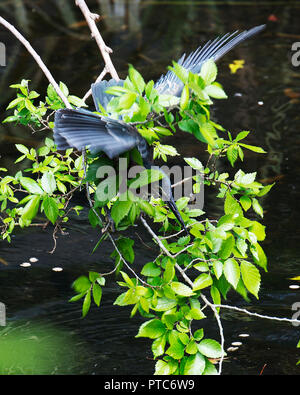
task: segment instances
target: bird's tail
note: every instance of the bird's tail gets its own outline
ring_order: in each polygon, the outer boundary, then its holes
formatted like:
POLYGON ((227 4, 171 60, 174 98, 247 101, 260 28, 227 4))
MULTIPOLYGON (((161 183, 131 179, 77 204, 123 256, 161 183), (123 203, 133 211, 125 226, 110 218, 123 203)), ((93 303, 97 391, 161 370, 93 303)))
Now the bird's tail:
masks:
POLYGON ((182 226, 186 232, 188 234, 189 234, 184 221, 183 220, 181 215, 178 209, 174 200, 175 199, 171 199, 168 201, 166 201, 166 203, 171 210, 174 214, 176 218, 182 226))

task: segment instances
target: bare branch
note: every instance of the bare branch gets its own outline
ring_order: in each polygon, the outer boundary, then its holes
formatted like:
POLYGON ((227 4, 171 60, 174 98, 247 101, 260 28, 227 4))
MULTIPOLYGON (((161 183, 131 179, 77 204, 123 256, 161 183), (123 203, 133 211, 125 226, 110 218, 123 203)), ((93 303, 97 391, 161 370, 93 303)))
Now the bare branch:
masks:
POLYGON ((112 62, 109 54, 112 53, 112 49, 107 46, 106 45, 98 29, 95 21, 99 18, 99 15, 91 13, 87 5, 84 0, 75 0, 76 5, 79 7, 87 22, 92 34, 92 36, 95 40, 99 48, 105 63, 105 66, 107 70, 116 81, 119 81, 119 77, 112 62))
MULTIPOLYGON (((106 65, 103 70, 96 80, 95 82, 97 82, 101 81, 108 72, 106 68, 106 65)), ((87 93, 84 95, 83 99, 84 103, 91 94, 92 94, 92 90, 90 88, 87 93)))
POLYGON ((71 104, 70 104, 53 77, 49 70, 44 63, 41 58, 33 48, 31 45, 15 27, 8 22, 2 17, 0 15, 0 23, 10 31, 26 48, 35 60, 47 78, 50 83, 51 83, 55 90, 62 100, 67 108, 72 108, 71 104))

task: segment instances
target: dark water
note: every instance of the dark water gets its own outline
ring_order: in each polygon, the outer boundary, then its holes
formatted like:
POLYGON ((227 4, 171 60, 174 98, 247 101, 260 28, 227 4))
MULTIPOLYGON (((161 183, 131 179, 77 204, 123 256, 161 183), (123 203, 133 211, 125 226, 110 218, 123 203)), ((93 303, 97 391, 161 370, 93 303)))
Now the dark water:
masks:
MULTIPOLYGON (((289 278, 300 274, 299 243, 300 198, 299 117, 300 69, 291 65, 291 44, 300 40, 300 3, 293 1, 278 2, 174 1, 88 1, 92 10, 101 14, 104 18, 100 24, 106 44, 114 49, 113 60, 120 76, 126 77, 128 63, 132 63, 148 79, 157 79, 172 59, 223 33, 267 23, 267 31, 239 47, 219 62, 219 79, 229 96, 228 100, 216 103, 214 117, 234 134, 241 130, 253 130, 247 142, 265 147, 266 155, 246 153, 245 164, 240 165, 244 171, 257 171, 260 180, 277 181, 276 185, 263 201, 265 212, 264 222, 268 230, 267 238, 263 245, 269 260, 269 272, 263 275, 260 300, 248 305, 235 294, 230 294, 228 302, 264 314, 292 318, 292 303, 300 302, 300 291, 288 288, 293 282, 289 278), (245 68, 231 75, 228 66, 234 59, 245 59, 245 68), (273 13, 277 21, 267 20, 273 13)), ((129 319, 130 310, 111 305, 120 292, 112 277, 105 288, 100 309, 93 307, 85 319, 80 319, 80 304, 67 302, 73 294, 70 286, 74 279, 89 270, 108 271, 112 267, 110 243, 106 243, 93 255, 89 254, 98 238, 82 217, 75 217, 67 224, 68 235, 59 235, 56 252, 49 254, 53 246, 52 229, 30 228, 16 234, 11 245, 0 243, 0 255, 9 265, 0 264, 0 299, 7 307, 7 326, 1 333, 3 350, 0 360, 0 373, 97 374, 152 374, 154 366, 149 340, 133 339, 142 320, 138 317, 129 319), (38 261, 29 267, 20 267, 21 262, 28 262, 30 257, 37 257, 38 261), (14 360, 13 352, 16 348, 20 351, 14 360), (56 266, 64 269, 60 272, 52 271, 56 266)), ((79 11, 71 2, 59 1, 1 0, 0 14, 19 28, 29 39, 51 70, 56 79, 64 81, 74 95, 83 96, 102 69, 102 60, 79 11)), ((259 374, 265 364, 264 374, 300 374, 296 362, 300 356, 296 348, 300 329, 288 324, 256 319, 224 310, 222 315, 227 349, 232 341, 242 341, 243 345, 234 353, 229 353, 223 370, 225 374, 259 374), (243 340, 237 335, 245 332, 251 335, 243 340)), ((0 39, 7 47, 7 66, 0 68, 0 120, 7 116, 3 111, 15 93, 8 86, 24 78, 32 80, 32 88, 42 93, 48 83, 32 59, 7 31, 0 27, 0 39)), ((6 124, 0 127, 0 141, 1 165, 15 171, 19 168, 13 163, 16 157, 15 142, 38 146, 46 135, 34 135, 27 129, 6 124)), ((184 156, 206 156, 188 135, 177 134, 172 142, 184 156)), ((136 264, 141 265, 151 259, 153 251, 140 244, 137 232, 146 241, 150 240, 141 228, 130 234, 139 246, 136 251, 136 264)), ((212 319, 206 319, 204 323, 207 335, 218 339, 218 332, 212 319)), ((208 194, 205 209, 211 214, 218 214, 219 208, 208 194)), ((224 162, 224 170, 230 170, 224 162)), ((78 202, 85 202, 78 196, 78 202)))

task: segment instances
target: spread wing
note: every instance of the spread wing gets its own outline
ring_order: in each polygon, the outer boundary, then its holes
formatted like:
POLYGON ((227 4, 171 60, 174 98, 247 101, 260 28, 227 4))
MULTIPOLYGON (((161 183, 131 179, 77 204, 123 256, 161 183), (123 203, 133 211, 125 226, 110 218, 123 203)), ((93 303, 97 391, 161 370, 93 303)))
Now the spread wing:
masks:
MULTIPOLYGON (((221 37, 218 37, 212 41, 208 41, 203 47, 200 47, 193 52, 187 57, 184 53, 177 63, 193 73, 198 74, 201 70, 202 64, 209 59, 216 61, 236 46, 245 40, 253 36, 261 31, 265 28, 265 25, 261 25, 253 28, 247 31, 247 30, 240 33, 237 31, 232 33, 228 33, 221 37)), ((166 74, 161 76, 154 86, 160 94, 166 94, 180 97, 184 85, 172 71, 168 71, 166 74)))
POLYGON ((120 121, 113 120, 108 118, 101 117, 89 111, 80 109, 62 109, 55 112, 55 116, 54 139, 58 150, 64 150, 68 148, 75 148, 79 151, 87 147, 93 155, 102 151, 111 159, 133 148, 139 144, 141 138, 138 133, 131 127, 120 121))

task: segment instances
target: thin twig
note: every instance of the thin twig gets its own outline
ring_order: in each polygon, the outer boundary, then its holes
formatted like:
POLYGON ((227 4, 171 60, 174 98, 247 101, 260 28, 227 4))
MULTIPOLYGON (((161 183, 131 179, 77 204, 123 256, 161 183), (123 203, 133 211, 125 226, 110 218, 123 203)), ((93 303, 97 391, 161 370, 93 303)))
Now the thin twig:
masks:
POLYGON ((47 78, 48 80, 62 100, 67 108, 72 108, 71 104, 70 104, 53 77, 51 73, 40 57, 31 45, 15 27, 8 22, 2 17, 0 15, 0 23, 10 31, 26 48, 35 60, 47 78))
MULTIPOLYGON (((105 66, 103 70, 96 80, 95 83, 100 82, 108 72, 106 66, 105 66)), ((89 97, 92 93, 91 87, 86 94, 85 94, 83 98, 83 102, 85 102, 89 97)))
POLYGON ((110 57, 110 53, 112 53, 112 49, 107 46, 106 45, 98 29, 95 21, 100 18, 98 14, 91 13, 87 5, 84 0, 75 0, 76 5, 79 7, 87 22, 92 34, 99 48, 105 63, 105 67, 111 75, 114 80, 119 81, 119 77, 110 57))

